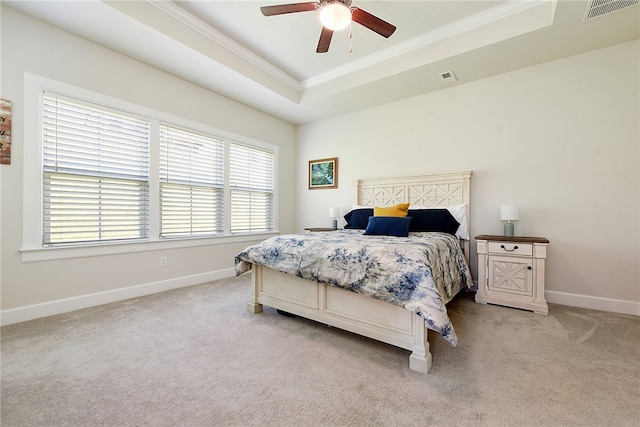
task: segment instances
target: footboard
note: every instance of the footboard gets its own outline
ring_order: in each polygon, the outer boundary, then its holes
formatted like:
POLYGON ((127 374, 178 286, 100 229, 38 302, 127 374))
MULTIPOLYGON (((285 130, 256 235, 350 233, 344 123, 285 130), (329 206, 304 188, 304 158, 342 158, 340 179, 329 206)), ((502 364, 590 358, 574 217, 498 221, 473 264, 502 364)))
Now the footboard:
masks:
POLYGON ((409 360, 409 368, 426 374, 430 369, 432 361, 427 338, 427 330, 421 317, 400 307, 359 294, 275 271, 265 267, 253 264, 252 269, 253 294, 248 305, 248 311, 255 314, 262 311, 262 305, 265 305, 386 343, 412 351, 409 360))

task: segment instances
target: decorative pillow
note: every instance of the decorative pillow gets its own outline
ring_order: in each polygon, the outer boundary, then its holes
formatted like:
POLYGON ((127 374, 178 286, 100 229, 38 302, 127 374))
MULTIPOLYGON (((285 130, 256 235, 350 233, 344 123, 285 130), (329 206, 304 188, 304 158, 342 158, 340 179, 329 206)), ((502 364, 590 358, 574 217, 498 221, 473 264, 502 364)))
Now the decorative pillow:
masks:
POLYGON ((444 208, 440 209, 419 209, 421 210, 411 209, 408 212, 408 217, 412 218, 410 227, 410 231, 432 231, 443 232, 455 235, 460 225, 448 209, 444 208))
POLYGON ((377 216, 373 216, 369 218, 368 224, 364 233, 366 235, 381 235, 401 237, 408 237, 409 229, 412 218, 410 217, 377 216))
POLYGON ((378 216, 401 217, 406 217, 409 207, 409 203, 396 204, 396 205, 384 208, 378 207, 374 207, 374 216, 378 216))
POLYGON ((369 217, 373 216, 374 208, 364 208, 362 209, 355 209, 347 213, 344 217, 346 222, 345 229, 361 229, 363 230, 367 228, 369 217))
MULTIPOLYGON (((461 204, 459 205, 449 206, 445 208, 454 216, 454 217, 460 224, 457 231, 455 235, 459 238, 466 240, 471 240, 468 231, 467 208, 467 204, 461 204)), ((415 209, 441 209, 445 207, 440 207, 419 206, 413 205, 412 208, 415 209)))

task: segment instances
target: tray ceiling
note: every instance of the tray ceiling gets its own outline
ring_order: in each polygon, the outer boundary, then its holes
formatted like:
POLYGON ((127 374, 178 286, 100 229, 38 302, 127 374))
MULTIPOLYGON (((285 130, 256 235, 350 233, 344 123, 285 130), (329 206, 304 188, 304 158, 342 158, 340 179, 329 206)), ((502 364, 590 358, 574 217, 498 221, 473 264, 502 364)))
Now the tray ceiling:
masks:
POLYGON ((294 124, 301 124, 461 84, 568 56, 636 39, 640 36, 640 8, 636 6, 584 22, 588 1, 564 0, 490 1, 486 0, 408 1, 352 0, 354 5, 395 25, 398 29, 388 40, 358 24, 353 23, 351 40, 348 28, 334 34, 328 54, 315 54, 321 27, 317 11, 266 17, 260 13, 260 6, 296 1, 233 1, 56 1, 48 1, 3 1, 5 5, 269 114, 294 124), (441 74, 452 70, 456 77, 453 83, 442 80, 441 74))

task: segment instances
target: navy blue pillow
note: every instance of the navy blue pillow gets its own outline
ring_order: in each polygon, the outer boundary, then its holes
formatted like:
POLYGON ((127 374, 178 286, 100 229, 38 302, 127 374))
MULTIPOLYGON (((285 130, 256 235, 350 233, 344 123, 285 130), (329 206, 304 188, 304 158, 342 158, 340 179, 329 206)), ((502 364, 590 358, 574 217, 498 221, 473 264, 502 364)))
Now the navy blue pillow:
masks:
POLYGON ((412 218, 410 217, 403 217, 373 216, 368 219, 368 224, 364 233, 366 235, 383 235, 401 237, 407 237, 409 232, 409 228, 412 218))
POLYGON ((368 224, 369 218, 374 215, 373 208, 362 208, 360 209, 355 209, 347 213, 344 217, 346 222, 345 229, 366 229, 368 224))
POLYGON ((407 217, 413 218, 410 227, 410 231, 434 231, 443 232, 455 235, 456 232, 460 224, 453 216, 448 209, 423 209, 409 210, 407 217))

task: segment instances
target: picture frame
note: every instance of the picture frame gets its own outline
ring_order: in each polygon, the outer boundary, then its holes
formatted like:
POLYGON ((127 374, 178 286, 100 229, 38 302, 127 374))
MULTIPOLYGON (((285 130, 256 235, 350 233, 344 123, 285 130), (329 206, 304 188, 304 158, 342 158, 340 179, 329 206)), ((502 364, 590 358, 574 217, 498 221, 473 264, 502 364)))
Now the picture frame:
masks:
POLYGON ((308 163, 308 189, 333 189, 338 188, 338 160, 337 156, 332 158, 328 158, 315 160, 310 160, 308 163))

